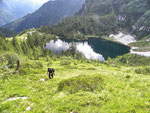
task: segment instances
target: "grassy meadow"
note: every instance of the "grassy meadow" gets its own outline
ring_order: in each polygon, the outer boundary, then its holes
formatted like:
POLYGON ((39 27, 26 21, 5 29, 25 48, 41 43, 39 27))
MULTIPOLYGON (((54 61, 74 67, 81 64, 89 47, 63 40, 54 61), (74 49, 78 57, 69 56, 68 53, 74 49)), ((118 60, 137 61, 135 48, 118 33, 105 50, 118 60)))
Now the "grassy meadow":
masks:
POLYGON ((50 41, 50 40, 57 39, 57 36, 48 34, 43 34, 37 31, 31 30, 32 31, 23 32, 15 37, 11 38, 7 38, 1 37, 0 40, 0 96, 0 113, 71 113, 69 112, 76 113, 150 113, 150 58, 145 57, 141 56, 128 54, 118 57, 114 59, 108 58, 107 61, 103 62, 88 60, 82 55, 76 51, 76 47, 72 46, 66 51, 59 56, 54 54, 51 50, 43 49, 43 45, 50 41), (55 75, 53 79, 49 79, 47 73, 48 66, 55 69, 55 75), (18 60, 20 63, 19 73, 17 73, 16 69, 18 60))
MULTIPOLYGON (((46 58, 42 57, 38 60, 32 60, 27 58, 23 56, 20 58, 21 64, 19 74, 9 74, 1 75, 5 73, 1 68, 0 85, 0 113, 69 113, 72 111, 80 113, 150 113, 150 74, 137 74, 136 70, 140 68, 142 69, 145 67, 150 68, 149 66, 132 66, 128 65, 128 66, 109 61, 104 62, 100 62, 88 60, 77 60, 70 57, 58 57, 46 58), (53 79, 48 79, 47 70, 48 67, 53 67, 55 70, 55 75, 53 79), (7 100, 15 97, 28 97, 24 100, 20 99, 9 101, 7 100), (40 79, 46 80, 44 81, 40 79)), ((15 71, 15 68, 12 68, 11 71, 15 71)))

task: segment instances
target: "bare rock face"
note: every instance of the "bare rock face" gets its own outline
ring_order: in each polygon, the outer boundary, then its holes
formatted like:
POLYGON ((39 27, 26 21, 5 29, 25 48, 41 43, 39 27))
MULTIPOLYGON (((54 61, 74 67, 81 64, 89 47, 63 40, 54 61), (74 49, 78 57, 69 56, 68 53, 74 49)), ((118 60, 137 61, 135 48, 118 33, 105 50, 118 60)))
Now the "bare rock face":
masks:
POLYGON ((119 31, 124 31, 136 36, 135 38, 136 40, 140 40, 144 37, 148 38, 150 33, 150 9, 149 0, 86 0, 85 3, 79 11, 72 18, 66 19, 61 23, 63 24, 59 24, 52 30, 55 30, 51 33, 58 33, 58 35, 66 37, 71 37, 75 36, 70 34, 74 34, 77 32, 79 32, 84 35, 93 35, 100 36, 113 34, 118 32, 119 31), (59 32, 57 31, 61 31, 61 29, 68 32, 64 33, 65 32, 59 32), (68 27, 70 28, 65 27, 68 25, 73 25, 68 27), (65 34, 69 34, 70 35, 67 35, 65 34), (80 24, 80 26, 77 25, 80 24))
POLYGON ((24 29, 28 29, 33 27, 38 28, 42 25, 47 26, 49 26, 55 24, 62 21, 64 17, 65 19, 63 22, 58 24, 58 26, 53 26, 54 28, 48 31, 52 31, 52 34, 55 34, 66 37, 73 37, 73 36, 69 34, 75 34, 79 32, 84 35, 93 35, 100 36, 107 35, 118 32, 119 31, 126 31, 134 35, 136 35, 136 39, 139 40, 143 38, 144 37, 149 38, 150 30, 150 4, 149 0, 53 0, 44 4, 40 9, 33 13, 25 16, 22 18, 14 22, 7 25, 3 26, 5 28, 9 28, 14 31, 19 32, 23 30, 24 29), (66 19, 66 17, 74 15, 76 16, 71 17, 66 19), (62 30, 63 31, 62 33, 58 33, 62 30), (68 28, 65 26, 70 25, 68 28), (65 34, 64 31, 68 31, 65 34), (65 35, 68 34, 67 36, 65 35))
POLYGON ((112 33, 109 37, 114 39, 114 40, 122 43, 126 45, 130 44, 128 43, 136 42, 135 37, 129 34, 126 34, 122 32, 119 32, 119 33, 115 35, 113 34, 112 33))

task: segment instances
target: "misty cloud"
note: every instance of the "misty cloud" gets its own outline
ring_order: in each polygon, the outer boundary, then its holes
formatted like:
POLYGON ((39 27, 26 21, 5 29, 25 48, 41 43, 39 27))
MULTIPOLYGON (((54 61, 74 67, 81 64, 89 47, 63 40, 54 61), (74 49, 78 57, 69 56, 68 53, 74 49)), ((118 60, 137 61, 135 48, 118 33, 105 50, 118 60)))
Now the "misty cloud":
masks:
POLYGON ((49 0, 2 0, 0 3, 0 9, 6 10, 12 13, 18 17, 20 17, 26 15, 26 14, 34 12, 36 10, 41 7, 44 3, 48 1, 49 0))
MULTIPOLYGON (((76 42, 77 50, 78 51, 84 55, 87 59, 97 60, 104 61, 104 57, 102 55, 95 52, 94 51, 90 45, 88 45, 88 42, 76 42)), ((65 51, 70 48, 71 43, 66 42, 59 39, 57 41, 51 40, 53 41, 49 41, 51 42, 46 44, 46 48, 53 50, 55 53, 61 53, 61 51, 65 51)))

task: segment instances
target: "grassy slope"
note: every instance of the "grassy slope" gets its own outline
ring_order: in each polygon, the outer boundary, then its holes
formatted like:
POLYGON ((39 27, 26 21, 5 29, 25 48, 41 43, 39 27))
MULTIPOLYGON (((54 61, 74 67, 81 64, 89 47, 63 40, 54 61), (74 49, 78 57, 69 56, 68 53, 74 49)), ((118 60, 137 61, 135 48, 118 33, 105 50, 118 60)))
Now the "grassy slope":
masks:
POLYGON ((140 41, 138 42, 130 43, 129 45, 132 47, 137 47, 139 48, 134 51, 150 51, 150 41, 140 41))
POLYGON ((76 111, 80 113, 113 113, 118 112, 122 113, 125 112, 150 113, 150 85, 149 81, 150 77, 149 75, 135 74, 134 70, 139 67, 129 67, 113 65, 112 66, 104 64, 91 61, 85 62, 87 61, 80 61, 74 60, 70 58, 59 58, 48 59, 49 63, 47 62, 46 58, 41 58, 40 61, 41 63, 42 61, 43 67, 36 67, 35 62, 39 62, 39 61, 29 60, 22 59, 21 69, 21 73, 25 75, 11 75, 7 77, 0 78, 0 112, 5 113, 9 112, 14 113, 45 113, 68 113, 72 110, 76 111), (49 80, 46 74, 47 68, 47 64, 52 64, 48 65, 56 70, 56 74, 52 80, 49 80), (29 97, 25 100, 6 101, 8 99, 14 97, 21 97, 24 96, 29 97), (89 88, 93 87, 90 85, 95 85, 96 89, 92 90, 87 89, 86 91, 82 85, 88 86, 89 88), (93 84, 91 76, 98 77, 102 78, 102 80, 97 80, 93 84), (58 89, 63 82, 67 85, 62 88, 62 91, 58 89), (79 87, 82 89, 72 93, 71 94, 70 90, 75 90, 79 87), (72 63, 68 65, 61 65, 66 61, 72 63), (28 106, 32 107, 30 111, 25 111, 28 106), (41 78, 43 78, 47 81, 44 82, 40 81, 41 78), (81 78, 79 77, 83 78, 79 81, 77 81, 77 78, 81 78), (76 84, 80 83, 81 87, 76 84), (100 88, 102 90, 97 90, 100 88))

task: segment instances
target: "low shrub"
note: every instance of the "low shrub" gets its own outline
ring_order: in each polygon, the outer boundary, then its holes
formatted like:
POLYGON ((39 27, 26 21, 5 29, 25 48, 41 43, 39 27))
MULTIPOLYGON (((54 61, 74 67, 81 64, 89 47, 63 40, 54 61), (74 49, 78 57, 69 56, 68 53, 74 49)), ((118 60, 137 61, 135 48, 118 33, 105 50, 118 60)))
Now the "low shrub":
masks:
POLYGON ((60 65, 70 65, 71 63, 71 61, 70 61, 64 60, 66 61, 62 61, 61 60, 60 65))
POLYGON ((138 55, 134 54, 125 54, 127 55, 120 56, 112 60, 115 60, 115 62, 126 64, 132 66, 139 66, 143 65, 146 66, 144 65, 150 66, 150 58, 148 57, 138 55))
POLYGON ((135 69, 135 73, 140 74, 150 75, 150 67, 143 67, 145 68, 141 68, 135 69))
POLYGON ((28 62, 22 63, 21 67, 24 68, 34 68, 34 69, 38 68, 42 68, 43 67, 43 63, 39 61, 36 61, 32 62, 28 62))
POLYGON ((21 75, 25 75, 29 74, 27 70, 23 68, 22 67, 19 71, 20 76, 21 75))
POLYGON ((67 91, 72 94, 73 93, 75 93, 81 90, 84 91, 93 91, 91 92, 96 91, 100 91, 102 88, 103 81, 101 76, 99 75, 89 75, 91 76, 87 75, 82 75, 68 79, 66 79, 60 82, 58 86, 58 91, 67 91))
POLYGON ((98 70, 96 68, 92 67, 91 68, 87 68, 87 70, 98 70))
POLYGON ((128 79, 132 77, 129 75, 124 76, 128 79))
POLYGON ((18 59, 19 61, 19 58, 17 54, 12 53, 8 53, 6 54, 2 54, 0 57, 0 62, 1 64, 5 64, 9 67, 7 68, 14 68, 14 67, 17 62, 18 59))
POLYGON ((19 70, 19 74, 22 75, 33 75, 43 73, 43 70, 39 69, 35 69, 34 67, 34 69, 30 68, 20 68, 19 70))
POLYGON ((52 64, 52 61, 48 61, 47 66, 52 66, 53 62, 52 64))
POLYGON ((34 67, 38 68, 42 68, 43 67, 43 63, 39 61, 40 62, 35 62, 34 64, 35 66, 34 67))

